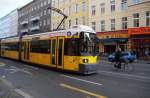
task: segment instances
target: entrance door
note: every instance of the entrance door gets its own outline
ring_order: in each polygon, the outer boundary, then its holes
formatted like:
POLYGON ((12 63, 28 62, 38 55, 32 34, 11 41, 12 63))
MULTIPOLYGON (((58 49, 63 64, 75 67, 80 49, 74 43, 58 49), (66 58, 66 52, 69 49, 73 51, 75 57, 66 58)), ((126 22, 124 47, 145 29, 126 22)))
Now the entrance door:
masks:
POLYGON ((23 58, 22 56, 23 60, 28 61, 29 59, 30 48, 29 41, 25 41, 27 42, 23 42, 23 48, 24 46, 23 51, 23 58))
POLYGON ((58 37, 58 41, 57 52, 57 68, 63 69, 63 64, 64 50, 64 38, 62 37, 58 37))
POLYGON ((62 37, 57 37, 59 38, 55 37, 53 39, 52 37, 52 42, 51 55, 51 59, 52 67, 56 67, 60 69, 63 69, 63 63, 64 49, 64 38, 62 37))
POLYGON ((57 37, 52 38, 52 39, 51 43, 52 41, 51 52, 51 63, 52 67, 56 67, 57 65, 56 53, 57 45, 57 37))

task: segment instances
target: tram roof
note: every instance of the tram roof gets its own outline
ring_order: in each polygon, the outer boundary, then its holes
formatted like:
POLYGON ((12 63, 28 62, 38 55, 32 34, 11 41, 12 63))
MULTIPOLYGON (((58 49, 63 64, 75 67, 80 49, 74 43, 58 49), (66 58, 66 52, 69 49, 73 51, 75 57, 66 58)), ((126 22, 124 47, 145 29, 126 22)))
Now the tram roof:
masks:
POLYGON ((3 42, 18 42, 19 41, 19 37, 10 37, 12 38, 7 38, 0 40, 3 42))
POLYGON ((72 35, 78 34, 82 32, 87 32, 96 34, 96 32, 91 28, 87 26, 80 25, 76 25, 74 26, 70 29, 66 30, 62 30, 50 32, 36 34, 30 35, 26 35, 22 38, 25 39, 30 39, 38 37, 40 37, 40 39, 44 38, 44 39, 48 38, 47 39, 50 37, 63 36, 68 36, 68 33, 71 34, 69 36, 74 36, 72 35))
MULTIPOLYGON (((80 34, 82 32, 87 32, 96 34, 96 33, 93 29, 88 26, 80 25, 74 25, 76 26, 72 26, 71 29, 63 30, 55 31, 51 32, 41 33, 30 35, 25 35, 24 34, 23 39, 26 40, 34 38, 47 39, 49 39, 50 37, 63 36, 67 36, 65 37, 70 36, 72 36, 76 34, 80 34)), ((2 42, 15 42, 19 41, 19 37, 11 37, 13 38, 2 39, 2 42)))

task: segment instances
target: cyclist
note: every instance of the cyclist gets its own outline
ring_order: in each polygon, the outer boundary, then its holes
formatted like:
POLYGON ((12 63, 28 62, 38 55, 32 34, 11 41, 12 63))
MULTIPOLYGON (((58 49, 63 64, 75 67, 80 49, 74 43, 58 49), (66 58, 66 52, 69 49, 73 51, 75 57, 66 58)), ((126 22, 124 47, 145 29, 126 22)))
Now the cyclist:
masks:
POLYGON ((116 64, 115 62, 114 67, 116 67, 120 69, 121 69, 121 63, 122 53, 121 48, 118 48, 115 54, 115 60, 116 64))

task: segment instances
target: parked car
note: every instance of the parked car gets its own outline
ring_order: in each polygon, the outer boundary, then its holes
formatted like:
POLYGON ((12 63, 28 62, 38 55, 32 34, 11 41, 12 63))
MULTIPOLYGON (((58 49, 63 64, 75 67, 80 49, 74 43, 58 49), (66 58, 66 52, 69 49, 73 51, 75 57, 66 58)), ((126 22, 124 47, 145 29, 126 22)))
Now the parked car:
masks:
MULTIPOLYGON (((134 62, 136 59, 136 55, 130 52, 124 52, 122 53, 123 59, 130 61, 128 62, 134 62)), ((115 61, 115 53, 112 54, 108 56, 108 61, 113 62, 115 61)))

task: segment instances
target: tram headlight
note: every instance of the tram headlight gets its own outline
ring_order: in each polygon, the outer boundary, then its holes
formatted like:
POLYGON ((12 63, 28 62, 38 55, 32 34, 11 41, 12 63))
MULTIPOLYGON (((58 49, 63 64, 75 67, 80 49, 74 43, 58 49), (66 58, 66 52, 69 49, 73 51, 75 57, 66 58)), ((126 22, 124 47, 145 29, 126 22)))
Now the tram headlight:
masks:
POLYGON ((83 63, 88 63, 90 61, 87 59, 83 59, 83 63))

